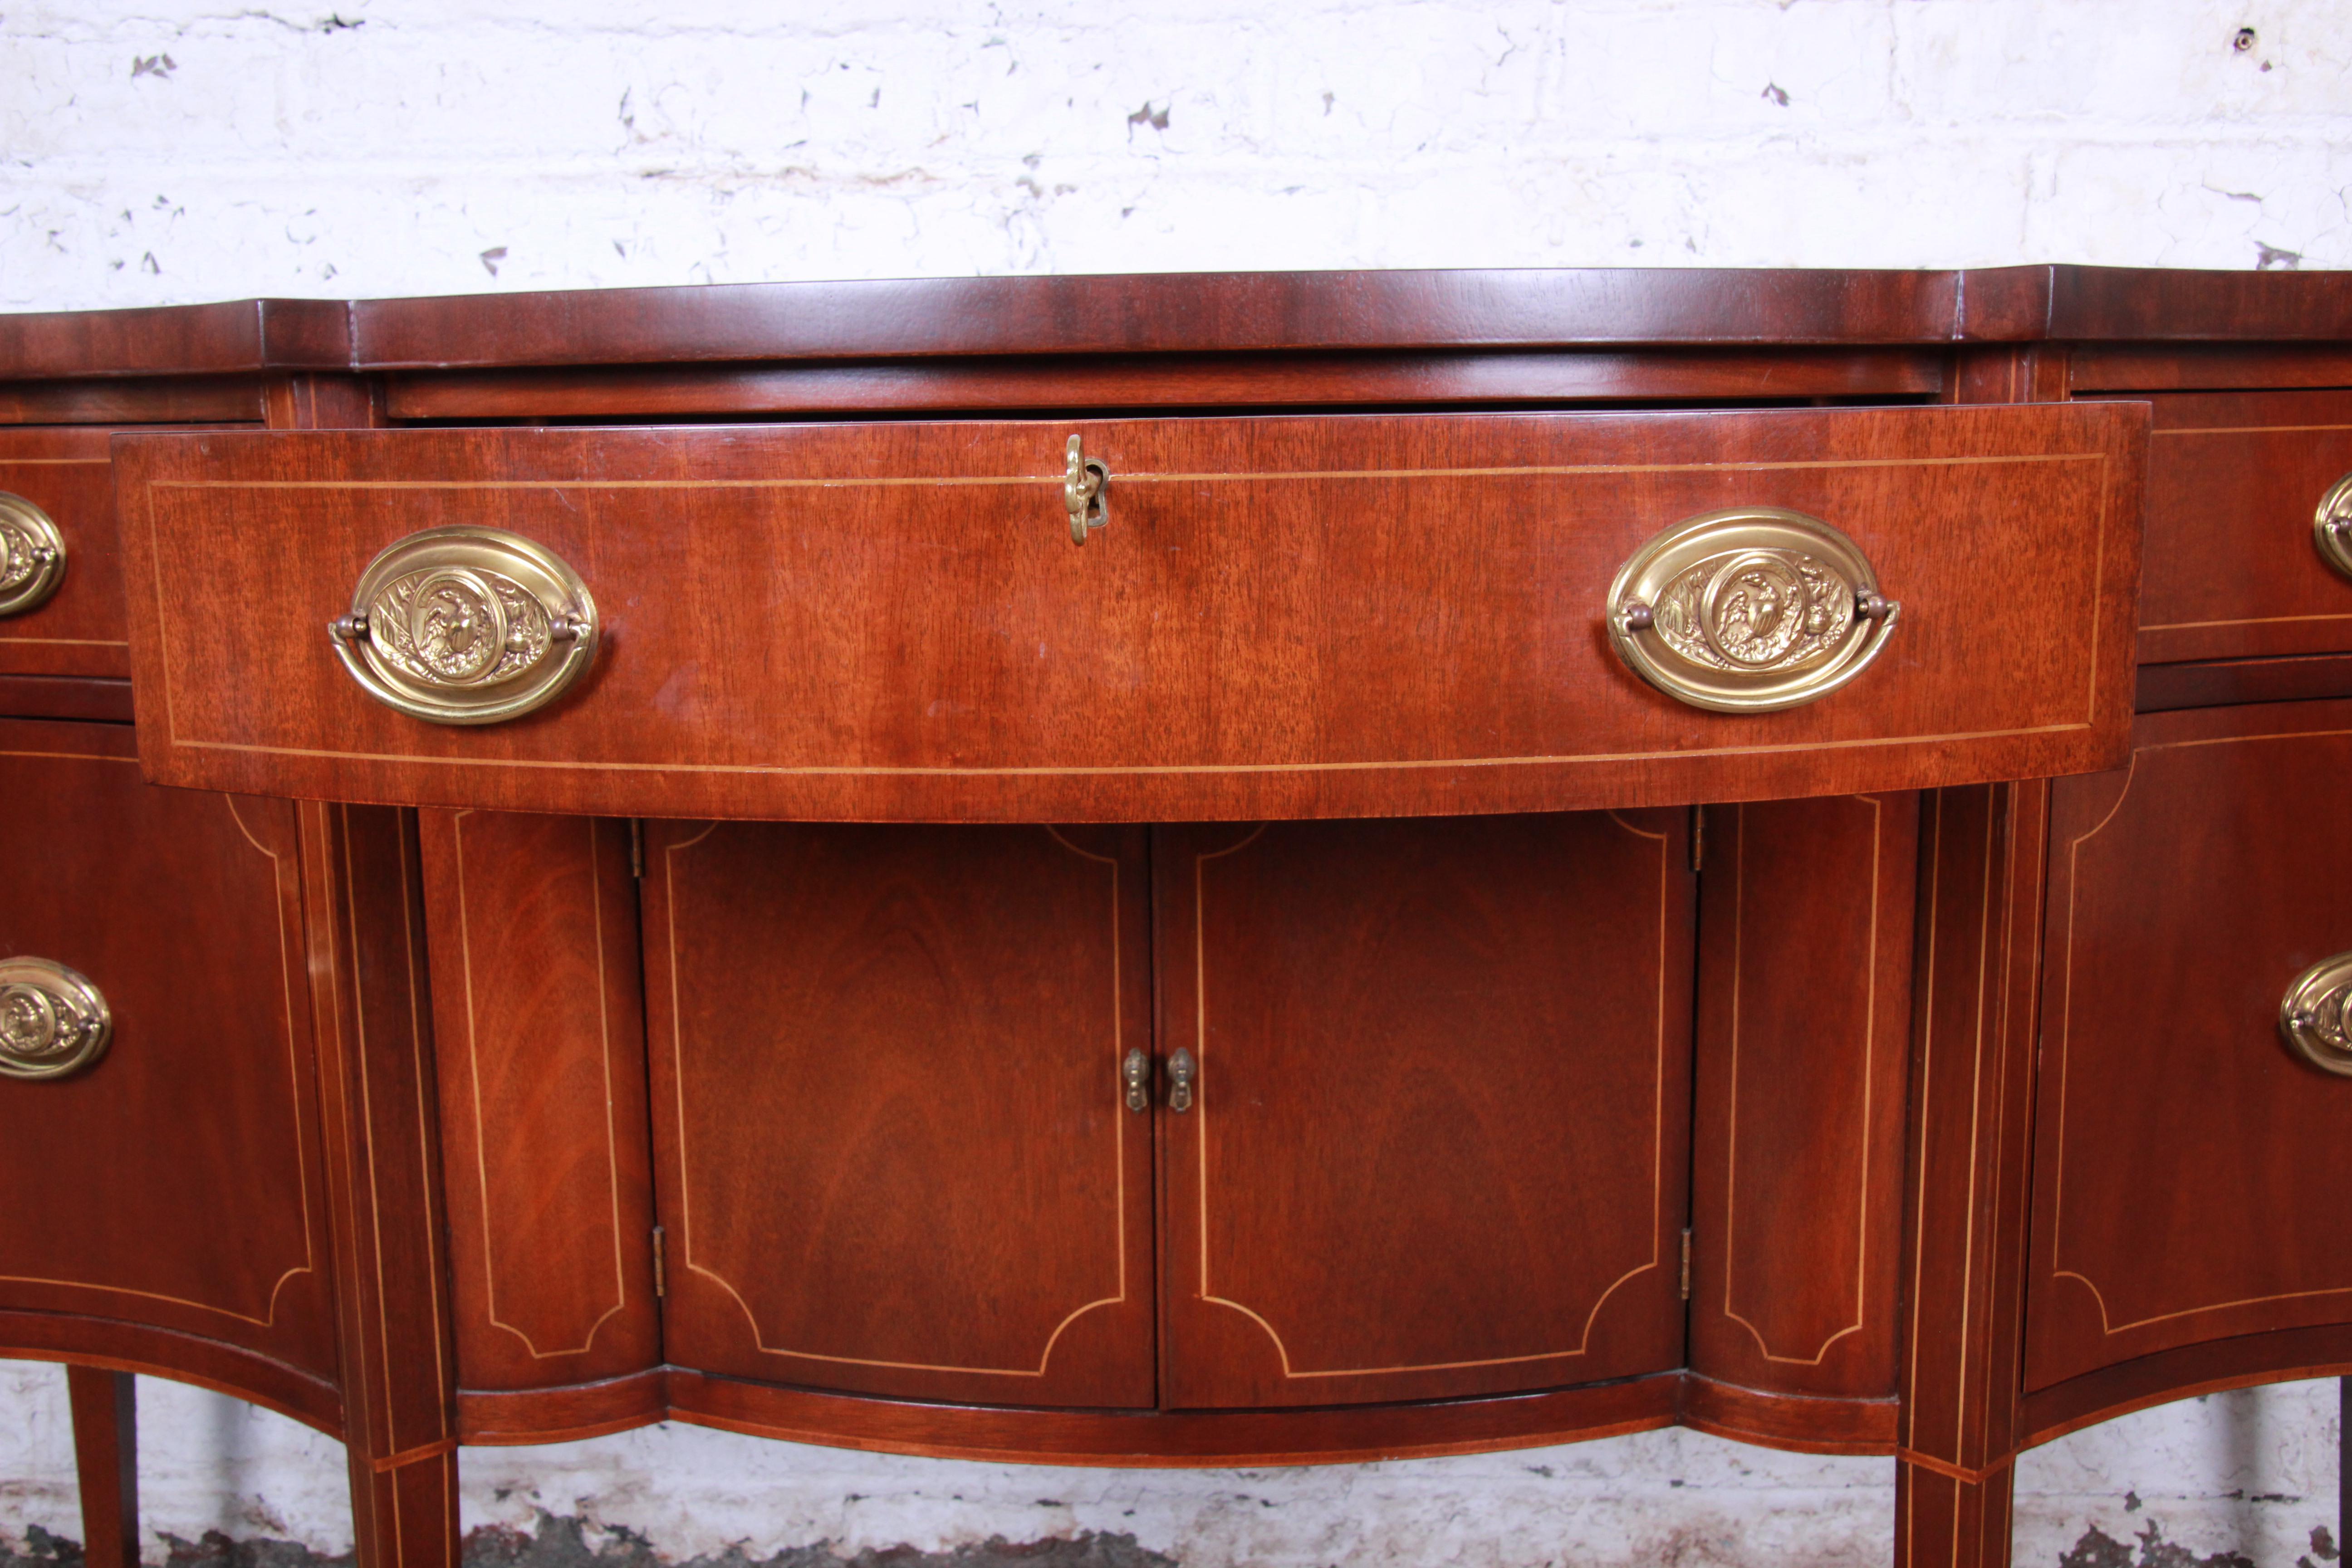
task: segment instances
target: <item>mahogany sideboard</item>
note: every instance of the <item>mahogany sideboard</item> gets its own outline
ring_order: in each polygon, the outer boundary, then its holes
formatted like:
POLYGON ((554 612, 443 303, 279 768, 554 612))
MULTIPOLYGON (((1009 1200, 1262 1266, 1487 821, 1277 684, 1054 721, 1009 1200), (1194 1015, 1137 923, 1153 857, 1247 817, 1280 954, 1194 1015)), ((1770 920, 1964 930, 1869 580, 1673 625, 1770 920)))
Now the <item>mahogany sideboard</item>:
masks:
POLYGON ((2084 1424, 2195 1392, 2352 1371, 2352 1212, 2309 1173, 2352 1129, 2352 279, 2053 268, 1962 272, 1394 272, 807 284, 0 316, 0 1353, 68 1363, 94 1568, 136 1561, 131 1372, 226 1389, 345 1442, 362 1568, 453 1564, 461 1446, 575 1438, 664 1419, 857 1448, 1053 1463, 1261 1465, 1468 1452, 1680 1424, 1761 1445, 1895 1458, 1900 1563, 2004 1563, 2013 1458, 2084 1424))

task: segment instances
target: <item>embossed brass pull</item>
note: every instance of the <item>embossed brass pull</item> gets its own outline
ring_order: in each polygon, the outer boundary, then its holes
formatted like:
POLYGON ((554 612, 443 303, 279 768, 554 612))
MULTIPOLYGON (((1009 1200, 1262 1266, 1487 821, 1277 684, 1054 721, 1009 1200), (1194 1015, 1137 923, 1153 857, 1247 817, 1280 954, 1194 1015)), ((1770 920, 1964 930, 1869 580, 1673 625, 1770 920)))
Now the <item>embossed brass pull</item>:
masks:
POLYGON ((42 958, 18 957, 0 962, 0 1078, 39 1080, 61 1079, 89 1068, 106 1053, 111 1036, 111 1014, 101 994, 86 977, 63 965, 42 958))
POLYGON ((1759 507, 1727 510, 1691 518, 1653 537, 1620 569, 1607 594, 1609 636, 1620 658, 1642 679, 1685 703, 1716 711, 1755 712, 1792 707, 1822 698, 1851 680, 1879 654, 1896 623, 1901 606, 1881 595, 1871 564, 1853 541, 1825 521, 1790 510, 1759 507))
POLYGON ((1107 499, 1104 493, 1109 476, 1106 464, 1085 457, 1080 435, 1073 434, 1067 441, 1065 500, 1073 543, 1084 544, 1090 531, 1108 523, 1107 499))
POLYGON ((458 526, 426 531, 403 539, 380 553, 362 574, 349 614, 329 623, 334 647, 352 675, 371 696, 412 717, 444 724, 476 725, 512 719, 551 702, 587 670, 596 655, 598 615, 585 584, 565 562, 530 540, 495 529, 458 526))
POLYGON ((64 574, 66 561, 64 541, 53 522, 42 510, 23 497, 0 491, 0 617, 19 615, 37 607, 55 593, 64 574))
POLYGON ((1171 1111, 1181 1114, 1189 1111, 1193 1105, 1198 1074, 1197 1060, 1189 1049, 1180 1047, 1170 1058, 1168 1064, 1169 1090, 1166 1101, 1171 1111))
POLYGON ((2339 574, 2352 578, 2352 474, 2346 474, 2324 494, 2315 512, 2314 541, 2323 559, 2339 574))
POLYGON ((2290 1047, 2311 1064, 2333 1074, 2352 1077, 2352 952, 2328 958, 2305 971, 2291 985, 2280 1004, 2279 1027, 2290 1047))
POLYGON ((1150 1065, 1148 1055, 1139 1047, 1130 1049, 1124 1058, 1121 1070, 1125 1091, 1125 1105, 1130 1112, 1144 1112, 1150 1105, 1150 1065))

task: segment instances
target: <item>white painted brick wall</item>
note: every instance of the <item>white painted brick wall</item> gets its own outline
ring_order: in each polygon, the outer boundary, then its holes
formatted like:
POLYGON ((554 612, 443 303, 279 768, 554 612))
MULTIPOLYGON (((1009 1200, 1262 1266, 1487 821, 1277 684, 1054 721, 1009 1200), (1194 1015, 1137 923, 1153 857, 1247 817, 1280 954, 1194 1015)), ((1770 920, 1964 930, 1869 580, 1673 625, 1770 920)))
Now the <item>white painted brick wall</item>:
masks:
MULTIPOLYGON (((1596 4, 1066 0, 1024 5, 581 0, 530 16, 445 0, 341 0, 335 11, 168 0, 82 0, 0 8, 0 309, 87 308, 280 294, 335 297, 859 276, 1376 266, 1953 266, 2052 260, 2195 267, 2352 266, 2352 2, 2340 0, 1601 0, 1596 4)), ((642 1532, 672 1556, 831 1541, 843 1550, 1125 1531, 1191 1564, 1877 1563, 1891 1533, 1890 1463, 1784 1455, 1672 1432, 1507 1456, 1280 1472, 1084 1472, 957 1464, 824 1451, 667 1426, 565 1447, 468 1452, 466 1521, 529 1525, 536 1508, 642 1532)), ((2305 1384, 2180 1404, 2075 1436, 2020 1463, 2019 1562, 2051 1564, 2095 1525, 2149 1559, 2152 1540, 2290 1568, 2334 1522, 2335 1386, 2305 1384)), ((142 1384, 149 1556, 207 1529, 349 1547, 340 1451, 285 1420, 152 1379, 142 1384)), ((36 1524, 78 1537, 61 1374, 50 1367, 0 1366, 0 1539, 36 1524)))

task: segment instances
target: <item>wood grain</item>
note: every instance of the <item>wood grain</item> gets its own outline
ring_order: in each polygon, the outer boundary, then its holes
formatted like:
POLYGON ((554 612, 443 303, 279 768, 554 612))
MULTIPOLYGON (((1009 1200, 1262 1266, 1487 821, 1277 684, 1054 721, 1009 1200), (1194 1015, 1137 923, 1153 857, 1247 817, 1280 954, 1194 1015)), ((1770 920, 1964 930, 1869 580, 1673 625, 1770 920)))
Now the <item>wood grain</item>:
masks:
POLYGON ((109 432, 100 429, 0 430, 0 490, 21 496, 41 509, 58 527, 66 550, 66 573, 50 599, 30 611, 0 619, 0 673, 124 677, 131 673, 118 536, 114 526, 111 474, 108 460, 109 432))
POLYGON ((0 1183, 40 1199, 0 1206, 0 1307, 118 1319, 205 1336, 323 1375, 335 1367, 326 1267, 327 1236, 292 807, 281 802, 156 789, 140 782, 130 731, 119 725, 0 721, 0 795, 8 804, 0 840, 17 895, 0 901, 0 954, 46 957, 87 975, 108 999, 115 1028, 110 1053, 89 1071, 58 1081, 0 1080, 0 1183))
POLYGON ((757 366, 680 366, 408 374, 389 380, 387 407, 395 419, 532 419, 761 413, 1186 408, 1223 410, 1294 405, 1421 405, 1840 398, 1902 399, 1934 395, 1943 385, 1944 355, 1929 350, 1778 349, 1665 349, 1641 351, 1093 355, 1076 360, 1028 355, 946 360, 824 362, 757 366))
POLYGON ((1916 795, 1844 797, 1710 808, 1700 920, 1690 1363, 1694 1370, 1736 1385, 1786 1394, 1890 1401, 1895 1393, 1903 1148, 1917 837, 1916 795))
POLYGON ((420 826, 430 957, 459 1386, 485 1390, 563 1385, 623 1375, 659 1362, 638 911, 627 822, 481 812, 425 812, 420 826))
POLYGON ((341 369, 351 363, 350 310, 343 302, 331 300, 258 300, 196 305, 121 310, 0 314, 0 380, 72 379, 252 373, 278 369, 341 369))
POLYGON ((1162 1056, 1189 1047, 1201 1066, 1198 1106, 1181 1116, 1163 1107, 1164 1387, 1171 1408, 1230 1408, 1455 1397, 1635 1375, 1682 1364, 1679 1240, 1685 1210, 1693 885, 1682 813, 1601 814, 1159 829, 1154 847, 1162 1056))
POLYGON ((1006 423, 652 432, 456 432, 122 437, 120 451, 142 689, 158 694, 161 721, 142 727, 143 761, 159 780, 366 798, 647 814, 1041 820, 1424 814, 1800 794, 2090 768, 2117 758, 2126 710, 2139 415, 2113 405, 2080 407, 1148 421, 1084 426, 1112 468, 1112 525, 1082 550, 1070 545, 1057 492, 1063 427, 1006 423), (1769 715, 1705 714, 1640 684, 1605 647, 1601 600, 1616 566, 1661 526, 1729 503, 1786 504, 1846 528, 1907 606, 1889 654, 1854 685, 1817 704, 1769 715), (460 521, 518 530, 575 563, 600 600, 608 643, 584 688, 548 711, 504 726, 457 731, 403 718, 362 694, 320 633, 377 550, 415 530, 460 521), (205 581, 204 658, 189 656, 192 605, 172 584, 205 581))
POLYGON ((2147 563, 2142 586, 2140 658, 2149 663, 2352 650, 2352 583, 2330 569, 2313 544, 2313 514, 2323 493, 2352 469, 2352 391, 2157 395, 2150 447, 2147 563))
POLYGON ((135 1378, 131 1373, 70 1364, 67 1369, 75 1455, 84 1533, 82 1560, 88 1568, 138 1568, 140 1554, 135 1378))
POLYGON ((2305 1066, 2278 1037, 2279 998, 2305 967, 2352 946, 2334 867, 2352 864, 2352 826, 2335 807, 2352 753, 2352 702, 2326 701, 2162 713, 2139 720, 2129 769, 2065 785, 2056 795, 2043 1030, 2049 1064, 2042 1087, 2026 1388, 2038 1390, 2106 1365, 2197 1342, 2352 1320, 2352 1215, 2313 1198, 2305 1151, 2341 1140, 2352 1127, 2352 1083, 2305 1066))
POLYGON ((647 826, 646 956, 653 1032, 655 1119, 669 1263, 665 1341, 671 1362, 715 1373, 829 1388, 988 1404, 1146 1406, 1152 1405, 1151 1118, 1123 1108, 1119 1069, 1127 1050, 1150 1047, 1145 847, 1140 831, 652 823, 647 826))

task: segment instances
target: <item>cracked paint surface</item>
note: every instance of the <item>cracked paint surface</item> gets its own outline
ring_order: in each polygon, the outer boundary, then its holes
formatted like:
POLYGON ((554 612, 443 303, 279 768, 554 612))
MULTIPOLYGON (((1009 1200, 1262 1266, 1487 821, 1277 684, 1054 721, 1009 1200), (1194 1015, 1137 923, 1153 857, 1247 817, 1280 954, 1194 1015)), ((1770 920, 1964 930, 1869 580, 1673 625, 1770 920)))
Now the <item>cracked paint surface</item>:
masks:
POLYGON ((2352 265, 2352 10, 2336 0, 2266 0, 2258 16, 2216 0, 1176 0, 977 6, 854 0, 786 8, 688 0, 660 8, 585 0, 551 17, 494 15, 457 0, 352 0, 331 10, 123 0, 45 0, 0 14, 0 308, 144 304, 258 294, 367 295, 815 278, 1191 268, 1564 265, 1958 266, 2033 260, 2231 268, 2352 265))

